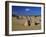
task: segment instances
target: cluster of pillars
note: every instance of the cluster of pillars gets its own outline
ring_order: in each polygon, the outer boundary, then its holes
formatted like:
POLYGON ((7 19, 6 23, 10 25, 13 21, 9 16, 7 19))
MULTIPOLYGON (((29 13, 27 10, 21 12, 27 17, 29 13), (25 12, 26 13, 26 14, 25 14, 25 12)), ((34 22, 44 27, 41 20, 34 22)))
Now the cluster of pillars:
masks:
MULTIPOLYGON (((37 16, 34 17, 34 15, 31 20, 31 16, 17 16, 17 19, 22 18, 27 19, 28 25, 29 27, 31 24, 31 22, 35 22, 37 16), (34 21, 31 21, 32 20, 34 21)), ((37 23, 36 21, 35 25, 39 24, 39 22, 37 23)))

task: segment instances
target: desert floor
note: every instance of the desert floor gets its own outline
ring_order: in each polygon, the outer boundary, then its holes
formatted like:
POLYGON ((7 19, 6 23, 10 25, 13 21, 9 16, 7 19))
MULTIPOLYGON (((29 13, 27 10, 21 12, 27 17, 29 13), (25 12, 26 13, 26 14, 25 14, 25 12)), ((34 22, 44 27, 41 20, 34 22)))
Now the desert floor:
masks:
POLYGON ((30 20, 31 22, 30 22, 30 26, 28 26, 28 22, 27 22, 27 19, 16 19, 16 17, 12 17, 12 31, 19 31, 19 30, 38 30, 41 29, 41 24, 40 21, 39 21, 40 17, 35 18, 35 17, 31 17, 32 19, 30 20), (38 22, 39 24, 38 25, 35 25, 35 21, 36 21, 36 24, 38 22), (36 20, 34 21, 34 20, 36 20))

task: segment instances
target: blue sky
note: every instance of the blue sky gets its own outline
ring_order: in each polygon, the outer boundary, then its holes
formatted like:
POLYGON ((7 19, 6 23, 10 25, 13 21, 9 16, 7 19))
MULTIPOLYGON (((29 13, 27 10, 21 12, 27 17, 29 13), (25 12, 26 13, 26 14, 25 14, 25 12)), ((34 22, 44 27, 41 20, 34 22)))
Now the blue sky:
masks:
POLYGON ((35 15, 33 16, 41 15, 41 7, 34 7, 22 6, 12 6, 12 15, 24 16, 28 16, 35 15))

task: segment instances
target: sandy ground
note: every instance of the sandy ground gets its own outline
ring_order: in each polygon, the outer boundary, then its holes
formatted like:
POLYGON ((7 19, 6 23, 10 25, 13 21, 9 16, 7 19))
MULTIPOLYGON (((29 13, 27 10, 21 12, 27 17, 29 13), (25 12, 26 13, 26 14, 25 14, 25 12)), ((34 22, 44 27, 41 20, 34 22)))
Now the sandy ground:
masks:
POLYGON ((28 26, 28 24, 27 19, 16 19, 16 17, 12 17, 12 29, 13 31, 20 30, 37 30, 41 29, 40 18, 41 17, 36 17, 36 18, 33 16, 32 15, 30 22, 30 26, 28 26), (35 22, 40 24, 36 25, 35 25, 35 22))

